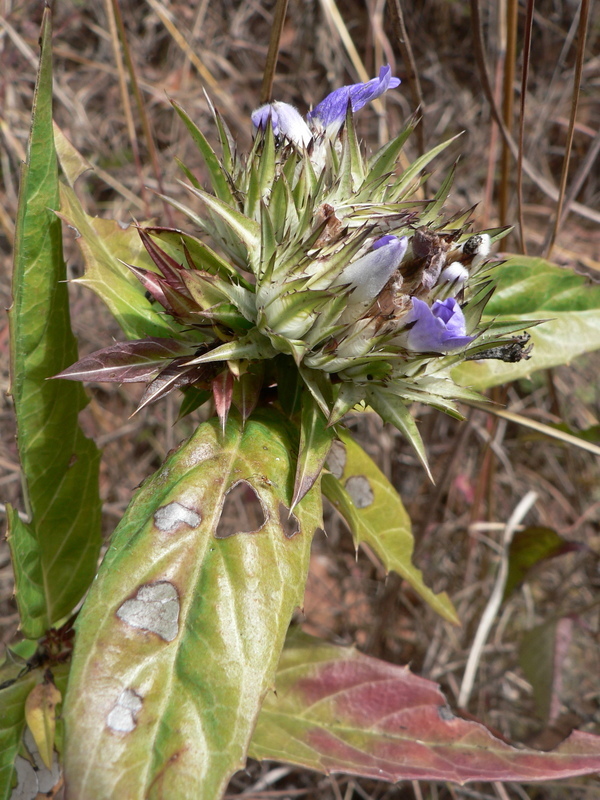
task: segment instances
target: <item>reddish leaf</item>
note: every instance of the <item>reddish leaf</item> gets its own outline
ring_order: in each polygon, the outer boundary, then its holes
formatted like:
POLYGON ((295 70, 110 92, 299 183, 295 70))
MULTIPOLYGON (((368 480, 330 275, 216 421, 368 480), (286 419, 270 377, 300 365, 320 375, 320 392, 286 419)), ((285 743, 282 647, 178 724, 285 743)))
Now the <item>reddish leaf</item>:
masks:
POLYGON ((165 362, 179 356, 185 356, 183 360, 189 360, 195 349, 190 344, 175 340, 149 337, 141 340, 118 343, 98 351, 83 358, 54 377, 76 380, 125 383, 130 382, 143 382, 152 379, 160 369, 165 366, 165 362))
POLYGON ((251 371, 244 373, 234 382, 232 398, 233 403, 240 413, 243 423, 250 417, 258 402, 263 384, 264 366, 263 362, 259 362, 251 371))
POLYGON ((170 287, 176 291, 187 294, 186 288, 180 273, 183 267, 178 263, 161 248, 157 245, 143 228, 138 228, 138 232, 143 243, 148 253, 161 272, 170 287))
POLYGON ((165 396, 175 389, 207 381, 212 374, 214 369, 211 365, 204 365, 184 367, 189 360, 189 356, 175 359, 167 366, 160 373, 147 387, 138 405, 136 412, 165 396))
POLYGON ((233 376, 229 369, 226 369, 215 378, 212 383, 212 388, 215 404, 215 409, 220 420, 223 431, 226 425, 233 398, 233 376))
POLYGON ((286 761, 328 773, 342 772, 395 782, 408 779, 465 782, 474 781, 543 781, 600 771, 600 737, 576 731, 552 752, 517 749, 494 737, 483 725, 454 716, 436 683, 414 675, 405 667, 399 667, 363 655, 352 649, 329 645, 308 637, 295 635, 285 649, 280 662, 274 693, 268 696, 261 710, 249 753, 254 758, 286 761))

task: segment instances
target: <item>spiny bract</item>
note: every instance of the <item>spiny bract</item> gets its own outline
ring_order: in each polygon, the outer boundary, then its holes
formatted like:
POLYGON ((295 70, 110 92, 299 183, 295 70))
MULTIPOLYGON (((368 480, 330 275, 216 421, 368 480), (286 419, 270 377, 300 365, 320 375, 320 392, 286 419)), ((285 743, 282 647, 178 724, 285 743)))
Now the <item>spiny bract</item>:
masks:
POLYGON ((424 460, 423 449, 407 405, 418 400, 460 417, 452 401, 478 396, 453 382, 448 369, 466 359, 508 353, 514 359, 527 356, 523 338, 513 336, 524 324, 481 326, 482 311, 494 288, 487 259, 492 242, 506 233, 505 228, 470 234, 469 212, 446 220, 442 207, 452 184, 452 172, 431 200, 421 200, 424 167, 450 143, 439 145, 400 171, 398 157, 416 122, 410 119, 400 134, 367 159, 357 140, 352 117, 363 105, 399 83, 385 66, 377 79, 336 90, 303 119, 296 109, 280 101, 260 107, 252 116, 256 139, 249 155, 241 158, 220 115, 213 110, 222 152, 219 158, 181 107, 174 106, 195 139, 210 175, 213 193, 205 192, 188 169, 189 191, 203 202, 207 214, 201 217, 181 203, 169 199, 215 247, 188 233, 165 227, 139 228, 139 234, 157 269, 152 271, 130 266, 147 291, 147 303, 159 303, 174 322, 172 339, 149 338, 114 345, 79 361, 59 376, 79 380, 149 381, 141 407, 176 388, 186 388, 185 412, 214 397, 218 414, 225 420, 232 402, 246 418, 259 401, 277 402, 290 414, 305 388, 330 427, 356 405, 367 405, 406 434, 424 460))

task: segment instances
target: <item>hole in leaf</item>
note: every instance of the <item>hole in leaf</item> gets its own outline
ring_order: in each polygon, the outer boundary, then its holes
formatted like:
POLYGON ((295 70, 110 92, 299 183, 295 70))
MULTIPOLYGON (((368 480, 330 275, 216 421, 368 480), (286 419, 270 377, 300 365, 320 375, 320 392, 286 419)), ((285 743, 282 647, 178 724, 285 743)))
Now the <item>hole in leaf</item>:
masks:
POLYGON ((355 507, 360 509, 370 506, 374 500, 374 494, 371 486, 368 480, 365 476, 360 475, 350 477, 345 484, 345 488, 350 496, 355 507))
POLYGON ((141 710, 143 703, 141 697, 134 691, 130 689, 125 689, 121 693, 115 704, 112 708, 107 717, 107 724, 113 731, 121 733, 128 733, 134 730, 137 724, 137 714, 141 710))
POLYGON ((249 482, 242 480, 234 484, 228 491, 224 500, 219 521, 215 533, 215 538, 222 539, 240 533, 258 533, 266 523, 266 516, 263 506, 257 493, 249 482))
POLYGON ((330 449, 326 462, 327 467, 335 478, 341 479, 345 468, 347 455, 346 454, 346 446, 339 440, 334 440, 330 449))
POLYGON ((291 513, 287 507, 281 502, 279 504, 279 521, 285 537, 290 539, 298 533, 299 533, 301 529, 299 521, 295 514, 291 513))

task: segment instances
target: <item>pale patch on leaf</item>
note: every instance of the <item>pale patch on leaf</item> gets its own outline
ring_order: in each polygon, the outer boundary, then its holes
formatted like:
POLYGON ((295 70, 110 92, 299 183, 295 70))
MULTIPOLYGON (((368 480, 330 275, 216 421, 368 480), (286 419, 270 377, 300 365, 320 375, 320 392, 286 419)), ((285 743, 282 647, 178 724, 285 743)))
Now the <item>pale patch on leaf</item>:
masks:
POLYGON ((128 733, 134 730, 137 724, 137 714, 142 708, 143 703, 142 699, 136 692, 131 689, 125 689, 120 694, 115 704, 110 711, 107 717, 107 726, 115 732, 122 733, 128 733))
POLYGON ((355 506, 360 509, 370 506, 374 500, 374 495, 373 490, 367 478, 363 475, 349 477, 345 484, 345 488, 352 500, 355 506))
POLYGON ((235 483, 228 491, 224 499, 220 517, 215 533, 216 539, 224 539, 239 533, 250 534, 259 532, 264 526, 268 517, 259 496, 253 486, 248 481, 242 480, 235 483))
POLYGON ((156 634, 167 642, 173 641, 178 634, 179 598, 176 588, 170 583, 165 581, 140 586, 135 598, 125 601, 116 612, 120 619, 132 627, 144 630, 156 634))
POLYGON ((163 532, 172 533, 178 530, 182 524, 190 528, 195 528, 199 526, 201 522, 201 515, 196 511, 188 508, 177 502, 173 502, 159 508, 154 515, 154 521, 157 528, 163 532))
POLYGON ((326 463, 327 467, 335 478, 340 479, 342 478, 346 464, 346 449, 343 443, 338 440, 334 440, 327 458, 326 463))

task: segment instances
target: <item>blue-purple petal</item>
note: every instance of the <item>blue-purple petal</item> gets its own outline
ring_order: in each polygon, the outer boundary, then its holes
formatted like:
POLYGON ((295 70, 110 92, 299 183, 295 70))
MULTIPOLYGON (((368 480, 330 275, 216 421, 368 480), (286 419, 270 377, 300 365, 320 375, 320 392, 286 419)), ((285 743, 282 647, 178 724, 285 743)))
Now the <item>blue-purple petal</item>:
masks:
POLYGON ((336 132, 344 122, 349 102, 354 113, 389 89, 397 87, 400 83, 399 78, 392 77, 390 65, 381 68, 379 76, 367 82, 342 87, 331 93, 312 110, 307 116, 308 123, 315 127, 322 127, 326 129, 332 129, 336 132))
POLYGON ((455 298, 449 298, 443 301, 436 301, 431 308, 426 302, 412 297, 412 308, 404 319, 404 323, 412 325, 405 335, 407 349, 419 352, 447 352, 467 346, 475 337, 466 335, 466 325, 463 313, 455 298))
POLYGON ((312 138, 312 134, 305 121, 294 106, 280 101, 276 101, 257 108, 251 115, 252 124, 255 131, 263 129, 271 122, 275 136, 283 136, 300 147, 307 147, 312 138))

